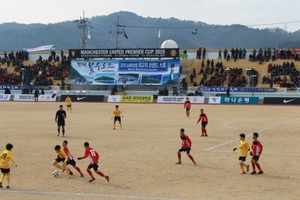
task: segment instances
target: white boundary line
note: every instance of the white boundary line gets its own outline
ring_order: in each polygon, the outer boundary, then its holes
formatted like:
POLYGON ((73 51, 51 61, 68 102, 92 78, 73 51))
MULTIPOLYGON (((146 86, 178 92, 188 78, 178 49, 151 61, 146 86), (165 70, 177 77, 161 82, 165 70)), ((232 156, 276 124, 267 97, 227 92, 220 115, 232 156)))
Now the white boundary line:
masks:
POLYGON ((67 195, 72 196, 93 197, 108 198, 135 199, 157 200, 183 200, 181 199, 170 198, 158 197, 145 196, 127 195, 119 195, 101 194, 93 194, 85 193, 67 192, 61 192, 43 191, 25 190, 16 190, 10 189, 8 190, 1 190, 1 193, 5 192, 6 193, 16 193, 27 194, 46 195, 67 195))
MULTIPOLYGON (((283 122, 269 127, 262 129, 258 131, 255 131, 258 133, 274 128, 282 125, 285 124, 299 120, 300 118, 298 118, 288 121, 283 122)), ((205 149, 205 151, 210 151, 212 150, 228 144, 231 143, 232 143, 239 140, 239 138, 236 138, 236 139, 225 142, 218 145, 213 146, 205 149)), ((252 133, 247 135, 245 136, 248 137, 252 135, 252 133)))

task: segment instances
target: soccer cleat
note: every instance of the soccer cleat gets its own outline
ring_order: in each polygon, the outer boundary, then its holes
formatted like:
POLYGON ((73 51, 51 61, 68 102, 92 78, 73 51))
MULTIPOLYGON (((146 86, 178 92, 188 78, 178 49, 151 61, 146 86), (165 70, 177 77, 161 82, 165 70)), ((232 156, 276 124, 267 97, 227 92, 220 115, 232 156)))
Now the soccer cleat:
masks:
POLYGON ((256 174, 256 171, 254 171, 250 173, 253 175, 256 174))
POLYGON ((203 134, 200 136, 203 137, 205 135, 203 134))
POLYGON ((263 174, 263 171, 259 171, 258 174, 263 174))
POLYGON ((116 130, 116 128, 111 129, 114 130, 116 130))
POLYGON ((57 135, 58 136, 61 134, 58 132, 57 135))
POLYGON ((209 135, 206 135, 208 134, 204 135, 206 137, 209 135))
POLYGON ((96 178, 92 178, 87 182, 93 182, 95 179, 96 178))
POLYGON ((105 176, 105 178, 107 181, 108 183, 109 181, 109 176, 105 176))
POLYGON ((246 166, 247 172, 249 172, 249 165, 246 166))
POLYGON ((179 161, 174 164, 182 164, 181 161, 179 161))
POLYGON ((65 177, 68 179, 69 179, 72 177, 70 176, 65 177))
POLYGON ((8 184, 6 187, 8 190, 10 188, 8 184))
POLYGON ((242 172, 241 174, 246 174, 246 172, 242 172))
POLYGON ((195 162, 193 162, 193 165, 196 166, 198 164, 195 162))
POLYGON ((0 188, 4 187, 2 186, 2 182, 0 182, 0 188))
POLYGON ((84 177, 84 174, 79 175, 82 177, 84 177))

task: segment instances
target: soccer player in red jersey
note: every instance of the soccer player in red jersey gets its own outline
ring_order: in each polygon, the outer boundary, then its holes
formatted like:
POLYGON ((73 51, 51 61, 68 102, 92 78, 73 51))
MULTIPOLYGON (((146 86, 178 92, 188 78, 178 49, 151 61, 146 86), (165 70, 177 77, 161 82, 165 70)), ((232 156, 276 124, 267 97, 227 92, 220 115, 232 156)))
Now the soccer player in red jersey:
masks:
POLYGON ((104 175, 101 171, 98 170, 98 164, 99 156, 98 152, 93 149, 94 148, 89 147, 89 143, 87 142, 84 143, 85 151, 85 155, 83 157, 79 157, 78 160, 84 159, 88 157, 89 157, 90 161, 90 163, 86 169, 88 174, 90 175, 91 179, 90 178, 89 182, 93 182, 95 179, 90 169, 93 168, 95 172, 99 175, 103 177, 109 182, 109 176, 104 175))
POLYGON ((263 150, 263 146, 259 140, 257 140, 259 134, 255 132, 254 134, 253 132, 252 152, 251 150, 250 154, 252 157, 251 162, 253 170, 254 171, 250 174, 255 174, 257 173, 255 168, 257 167, 259 171, 258 174, 263 174, 263 172, 261 168, 259 163, 258 162, 260 156, 263 150))
MULTIPOLYGON (((68 141, 66 140, 64 140, 62 144, 63 148, 63 149, 65 153, 68 157, 67 165, 68 164, 72 165, 80 174, 82 178, 83 176, 84 178, 84 176, 79 167, 76 166, 76 163, 73 156, 71 154, 69 150, 67 144, 68 146, 68 141)), ((70 175, 71 175, 74 173, 70 171, 70 175)))
POLYGON ((188 97, 186 97, 186 100, 184 104, 184 109, 186 109, 186 116, 189 117, 190 116, 191 102, 190 102, 188 97))
POLYGON ((192 142, 189 137, 185 134, 185 131, 182 127, 180 130, 180 137, 182 141, 182 145, 180 149, 179 149, 177 153, 178 157, 178 162, 175 164, 181 164, 181 152, 186 152, 188 157, 190 158, 193 163, 193 165, 196 165, 196 162, 195 162, 193 157, 190 154, 192 143, 192 142))
POLYGON ((206 126, 208 123, 208 118, 206 114, 205 114, 203 109, 200 110, 200 115, 198 120, 197 123, 198 124, 201 120, 201 130, 202 134, 201 137, 206 136, 207 136, 206 126))

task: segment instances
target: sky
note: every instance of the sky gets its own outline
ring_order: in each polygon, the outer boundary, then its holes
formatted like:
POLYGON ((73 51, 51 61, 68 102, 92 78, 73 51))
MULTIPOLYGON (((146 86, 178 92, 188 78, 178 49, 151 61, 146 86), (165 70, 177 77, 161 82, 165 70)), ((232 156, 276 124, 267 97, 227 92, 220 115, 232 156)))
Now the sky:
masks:
POLYGON ((140 16, 145 17, 159 18, 159 17, 167 19, 173 17, 182 20, 190 20, 202 22, 209 24, 222 25, 240 24, 255 28, 280 28, 289 32, 293 32, 300 29, 300 11, 299 13, 300 4, 300 0, 207 0, 52 0, 48 1, 42 0, 14 0, 5 3, 5 7, 0 11, 0 24, 8 22, 14 22, 26 24, 37 23, 47 24, 79 19, 84 14, 86 18, 107 15, 121 11, 127 11, 135 13, 140 16))

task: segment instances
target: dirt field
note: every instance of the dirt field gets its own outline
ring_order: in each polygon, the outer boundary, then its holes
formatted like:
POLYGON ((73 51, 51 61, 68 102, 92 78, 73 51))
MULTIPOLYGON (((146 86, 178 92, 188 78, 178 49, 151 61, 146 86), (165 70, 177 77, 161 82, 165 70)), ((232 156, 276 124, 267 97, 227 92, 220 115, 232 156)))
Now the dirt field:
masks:
MULTIPOLYGON (((114 104, 104 103, 82 103, 73 105, 73 112, 68 114, 66 121, 66 138, 56 136, 56 125, 54 117, 60 103, 30 103, 8 102, 1 104, 0 118, 1 122, 1 128, 0 151, 4 150, 6 143, 10 142, 14 144, 13 152, 18 163, 18 167, 11 166, 11 189, 1 189, 1 198, 26 200, 39 199, 53 200, 60 199, 110 199, 114 200, 129 199, 136 200, 219 199, 299 199, 300 191, 299 159, 300 151, 299 123, 300 119, 297 106, 247 106, 193 105, 190 118, 186 118, 183 105, 143 104, 119 104, 125 116, 123 120, 123 130, 112 130, 111 114, 114 108, 114 104), (85 177, 81 178, 77 172, 71 167, 74 174, 69 180, 66 174, 62 173, 56 178, 52 176, 53 167, 52 163, 56 156, 54 145, 61 144, 64 139, 68 140, 71 153, 76 157, 83 156, 84 150, 83 143, 88 141, 92 147, 100 153, 100 170, 111 177, 111 182, 107 183, 105 179, 97 175, 94 182, 88 183, 89 177, 85 170, 89 162, 88 159, 77 161, 78 166, 84 171, 85 177), (240 175, 240 169, 238 163, 238 152, 232 152, 233 148, 238 145, 238 135, 245 132, 247 139, 251 143, 251 136, 254 131, 260 132, 260 140, 264 146, 264 150, 260 160, 261 165, 264 171, 264 175, 240 175), (183 126, 193 142, 191 153, 199 165, 194 166, 184 153, 182 156, 183 165, 174 165, 177 160, 177 151, 181 144, 178 131, 183 126), (209 137, 200 137, 200 125, 196 125, 200 108, 203 108, 209 119, 209 123, 207 127, 209 137)), ((3 182, 5 188, 6 184, 6 178, 3 182)), ((247 163, 251 160, 248 156, 247 163)))

